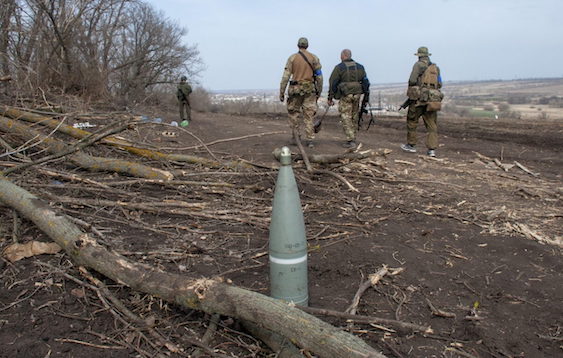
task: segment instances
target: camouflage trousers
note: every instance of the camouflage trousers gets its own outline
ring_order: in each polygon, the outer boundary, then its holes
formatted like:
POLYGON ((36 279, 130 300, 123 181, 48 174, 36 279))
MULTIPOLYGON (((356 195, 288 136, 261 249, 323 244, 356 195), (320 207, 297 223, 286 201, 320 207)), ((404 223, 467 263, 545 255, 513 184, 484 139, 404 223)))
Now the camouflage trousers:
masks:
POLYGON ((317 99, 315 93, 311 93, 307 94, 289 94, 287 102, 287 107, 290 126, 296 135, 301 135, 300 130, 300 115, 301 113, 303 118, 302 121, 306 140, 313 140, 315 135, 313 125, 313 120, 317 110, 317 99))
POLYGON ((437 111, 426 111, 426 105, 418 106, 411 104, 408 109, 407 116, 407 143, 414 146, 417 142, 417 128, 420 116, 422 116, 427 131, 426 142, 427 149, 436 149, 438 146, 437 119, 437 111))
POLYGON ((180 120, 191 120, 191 108, 189 102, 183 101, 179 101, 179 106, 180 120))
POLYGON ((357 123, 359 112, 359 107, 361 95, 359 94, 351 94, 344 96, 340 99, 338 104, 338 108, 340 115, 340 122, 342 125, 347 141, 355 141, 356 137, 357 127, 357 123))

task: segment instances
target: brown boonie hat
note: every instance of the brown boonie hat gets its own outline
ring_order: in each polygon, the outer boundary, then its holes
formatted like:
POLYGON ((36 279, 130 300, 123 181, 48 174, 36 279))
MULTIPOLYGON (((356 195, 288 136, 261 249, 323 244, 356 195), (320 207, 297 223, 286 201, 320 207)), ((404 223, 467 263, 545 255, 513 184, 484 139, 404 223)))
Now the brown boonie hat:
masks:
POLYGON ((308 47, 308 39, 304 37, 300 37, 302 38, 299 38, 298 43, 298 47, 308 47))
POLYGON ((423 46, 418 48, 417 53, 413 54, 416 56, 420 56, 418 57, 425 56, 431 56, 427 47, 426 47, 423 46))

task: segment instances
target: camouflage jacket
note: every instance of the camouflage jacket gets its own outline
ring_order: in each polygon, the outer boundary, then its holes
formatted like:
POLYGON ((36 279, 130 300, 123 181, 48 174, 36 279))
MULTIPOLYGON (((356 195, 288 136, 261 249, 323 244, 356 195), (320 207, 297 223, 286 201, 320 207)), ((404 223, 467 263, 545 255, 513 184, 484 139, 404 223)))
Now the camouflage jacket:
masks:
POLYGON ((285 93, 288 83, 295 85, 299 84, 301 82, 314 82, 315 88, 318 95, 321 95, 323 83, 323 78, 321 69, 322 67, 318 57, 304 49, 300 49, 300 52, 306 56, 314 69, 314 71, 299 53, 292 54, 288 59, 286 64, 284 70, 280 84, 280 95, 285 93))
POLYGON ((329 93, 328 98, 331 99, 335 98, 338 99, 342 96, 350 94, 358 94, 367 93, 369 90, 369 82, 364 66, 351 59, 349 60, 344 60, 333 69, 329 81, 329 93))
POLYGON ((177 98, 179 101, 183 101, 188 102, 188 97, 192 91, 192 89, 190 85, 186 82, 180 82, 177 87, 177 98))

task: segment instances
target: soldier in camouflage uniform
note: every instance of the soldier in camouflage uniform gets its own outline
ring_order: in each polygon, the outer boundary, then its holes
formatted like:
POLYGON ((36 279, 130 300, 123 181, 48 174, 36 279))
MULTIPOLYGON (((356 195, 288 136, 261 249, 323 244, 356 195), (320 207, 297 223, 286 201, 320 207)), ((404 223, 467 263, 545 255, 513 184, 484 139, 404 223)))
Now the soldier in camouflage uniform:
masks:
MULTIPOLYGON (((286 64, 280 85, 280 101, 284 103, 285 95, 285 91, 289 82, 287 105, 288 114, 291 128, 294 136, 300 136, 300 124, 299 115, 302 114, 306 143, 307 147, 313 147, 314 132, 313 121, 317 108, 317 101, 322 91, 323 81, 320 62, 317 56, 307 51, 308 45, 308 41, 305 37, 298 40, 298 52, 290 56, 286 64)), ((292 137, 292 145, 295 141, 295 137, 292 137)))
POLYGON ((356 148, 356 135, 357 129, 356 124, 359 114, 359 108, 361 95, 369 92, 369 82, 364 67, 360 64, 351 59, 352 55, 350 49, 344 49, 341 53, 341 63, 334 68, 329 80, 329 86, 328 103, 331 107, 334 103, 333 99, 339 99, 338 107, 340 115, 340 120, 346 137, 346 141, 343 146, 349 148, 356 148))
POLYGON ((182 126, 186 126, 191 120, 191 109, 189 101, 189 96, 192 91, 191 86, 187 82, 186 76, 182 76, 180 79, 180 83, 177 86, 177 99, 178 99, 181 124, 182 126))
MULTIPOLYGON (((436 156, 435 150, 438 146, 437 121, 437 111, 429 111, 427 108, 427 102, 421 100, 418 95, 412 95, 409 93, 419 93, 424 84, 422 83, 421 79, 426 70, 432 63, 429 58, 431 55, 427 47, 419 47, 415 56, 418 56, 418 60, 414 65, 409 78, 408 85, 409 89, 407 93, 412 101, 408 108, 407 117, 407 143, 400 146, 405 151, 415 153, 416 149, 415 146, 417 142, 417 129, 419 117, 422 117, 427 131, 426 143, 427 149, 427 155, 434 157, 436 156)), ((440 75, 439 68, 437 68, 438 74, 436 86, 439 90, 442 86, 442 81, 440 75)))

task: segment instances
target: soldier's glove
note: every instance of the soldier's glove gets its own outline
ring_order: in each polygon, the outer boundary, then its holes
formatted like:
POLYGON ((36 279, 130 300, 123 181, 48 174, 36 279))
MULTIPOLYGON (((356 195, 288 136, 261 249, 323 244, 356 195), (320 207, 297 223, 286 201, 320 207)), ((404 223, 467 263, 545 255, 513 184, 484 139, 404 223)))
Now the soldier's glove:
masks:
POLYGON ((280 93, 280 94, 279 98, 281 102, 284 102, 285 97, 283 93, 280 93))
POLYGON ((328 99, 327 104, 328 102, 329 107, 333 105, 334 103, 333 99, 328 99))

